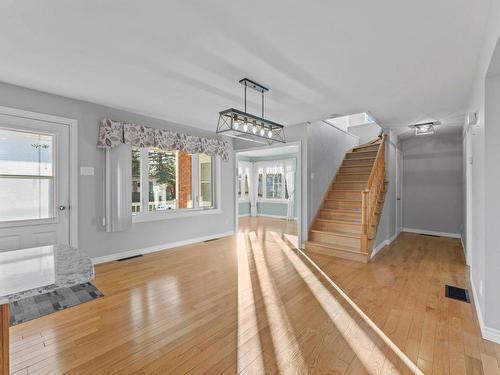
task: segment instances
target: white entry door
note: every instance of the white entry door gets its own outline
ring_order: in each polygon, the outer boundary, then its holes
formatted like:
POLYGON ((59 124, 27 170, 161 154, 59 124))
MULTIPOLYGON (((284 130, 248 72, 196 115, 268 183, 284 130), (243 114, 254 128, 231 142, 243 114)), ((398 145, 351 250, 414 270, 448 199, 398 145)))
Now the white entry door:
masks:
POLYGON ((69 129, 66 125, 0 114, 0 252, 52 244, 69 244, 69 150, 69 129))

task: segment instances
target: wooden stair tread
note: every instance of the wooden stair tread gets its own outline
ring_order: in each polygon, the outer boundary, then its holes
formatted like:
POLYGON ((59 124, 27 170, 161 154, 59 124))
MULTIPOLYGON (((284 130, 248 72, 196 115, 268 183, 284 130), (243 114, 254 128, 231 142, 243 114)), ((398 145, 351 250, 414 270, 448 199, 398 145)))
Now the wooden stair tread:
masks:
POLYGON ((368 182, 366 180, 362 181, 336 181, 334 180, 333 184, 342 184, 359 183, 364 183, 368 182))
POLYGON ((342 198, 325 198, 325 201, 333 201, 350 202, 360 202, 362 201, 360 197, 360 199, 342 198))
MULTIPOLYGON (((369 175, 371 174, 367 173, 352 172, 346 171, 348 172, 340 172, 336 175, 335 179, 336 178, 339 176, 345 177, 346 176, 354 176, 358 175, 363 176, 367 176, 369 179, 369 175)), ((343 181, 347 181, 349 180, 345 180, 343 181)))
POLYGON ((351 222, 340 219, 330 219, 318 218, 315 220, 319 221, 332 223, 341 224, 354 224, 351 222))
POLYGON ((329 191, 334 192, 350 192, 357 191, 361 193, 364 189, 344 189, 346 190, 342 189, 329 189, 329 191))
POLYGON ((332 235, 344 237, 360 239, 360 235, 359 234, 351 233, 340 232, 321 230, 315 229, 311 229, 310 232, 327 234, 332 235))
POLYGON ((349 159, 344 159, 344 161, 349 160, 373 160, 377 159, 374 157, 365 157, 361 158, 349 159))
POLYGON ((336 208, 320 208, 321 210, 328 211, 333 211, 341 213, 360 213, 357 211, 348 210, 336 208))
MULTIPOLYGON (((356 154, 371 153, 376 152, 376 150, 371 150, 367 151, 353 151, 346 153, 349 154, 356 154)), ((372 145, 369 147, 373 146, 375 145, 372 145)))
POLYGON ((334 250, 338 250, 343 251, 364 255, 368 255, 368 253, 361 252, 358 248, 346 245, 334 245, 327 243, 315 241, 311 241, 309 240, 305 242, 310 244, 323 247, 334 250))
POLYGON ((341 164, 340 169, 351 168, 369 167, 372 168, 373 166, 373 164, 359 164, 357 165, 342 165, 341 164))

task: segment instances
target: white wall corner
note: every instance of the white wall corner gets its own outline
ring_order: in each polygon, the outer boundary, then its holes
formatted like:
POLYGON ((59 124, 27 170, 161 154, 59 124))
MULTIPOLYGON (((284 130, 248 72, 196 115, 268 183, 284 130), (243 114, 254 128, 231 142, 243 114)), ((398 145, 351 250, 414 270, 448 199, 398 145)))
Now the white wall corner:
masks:
POLYGON ((384 247, 389 245, 396 239, 399 234, 400 233, 396 233, 391 237, 383 241, 373 249, 370 259, 374 258, 384 247))
POLYGON ((500 344, 500 330, 491 328, 485 325, 484 320, 478 298, 477 297, 476 289, 473 280, 472 275, 469 275, 471 286, 473 298, 476 314, 479 324, 482 337, 487 340, 500 344))
POLYGON ((91 258, 94 265, 113 261, 133 256, 146 254, 179 247, 192 244, 199 243, 204 241, 216 239, 233 235, 235 233, 234 230, 229 232, 218 233, 202 237, 194 238, 186 240, 151 246, 143 248, 130 250, 99 257, 91 258))

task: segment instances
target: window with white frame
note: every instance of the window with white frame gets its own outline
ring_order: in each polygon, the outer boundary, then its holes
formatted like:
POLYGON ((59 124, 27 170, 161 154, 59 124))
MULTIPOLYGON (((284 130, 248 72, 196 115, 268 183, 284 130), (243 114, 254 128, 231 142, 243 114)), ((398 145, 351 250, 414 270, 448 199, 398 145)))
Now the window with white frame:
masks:
POLYGON ((286 200, 289 198, 287 186, 285 177, 282 169, 270 168, 259 168, 258 185, 257 189, 258 193, 258 200, 286 200))
POLYGON ((201 209, 215 208, 214 191, 215 187, 214 178, 214 162, 213 157, 203 154, 191 154, 181 151, 165 151, 155 148, 138 148, 132 147, 132 214, 141 216, 153 213, 178 210, 201 209))

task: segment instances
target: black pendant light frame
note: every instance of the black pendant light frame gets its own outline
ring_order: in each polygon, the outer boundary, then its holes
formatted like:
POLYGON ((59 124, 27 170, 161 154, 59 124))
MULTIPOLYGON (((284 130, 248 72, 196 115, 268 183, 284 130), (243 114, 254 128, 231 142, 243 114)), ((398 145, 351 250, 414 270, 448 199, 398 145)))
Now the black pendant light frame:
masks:
POLYGON ((283 125, 264 119, 264 95, 269 89, 247 78, 244 78, 238 82, 244 86, 244 111, 242 111, 232 108, 219 112, 219 119, 216 132, 225 134, 229 136, 242 139, 262 143, 255 139, 264 139, 269 144, 275 142, 286 143, 283 125), (261 117, 247 113, 247 88, 250 88, 261 93, 261 117))

